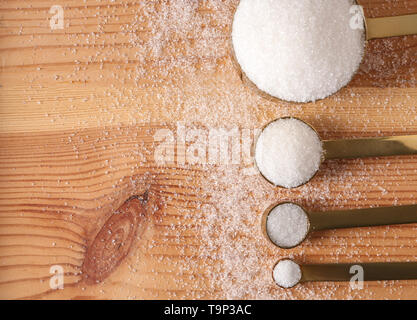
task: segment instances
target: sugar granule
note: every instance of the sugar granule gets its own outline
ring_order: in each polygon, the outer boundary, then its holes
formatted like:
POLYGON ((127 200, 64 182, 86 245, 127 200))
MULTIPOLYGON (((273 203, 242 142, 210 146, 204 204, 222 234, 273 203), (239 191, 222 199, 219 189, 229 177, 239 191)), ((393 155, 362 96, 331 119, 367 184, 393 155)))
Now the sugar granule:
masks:
POLYGON ((350 12, 350 7, 354 4, 354 0, 296 0, 241 0, 234 17, 232 36, 235 55, 242 69, 248 77, 259 89, 283 100, 298 102, 309 102, 324 98, 336 92, 348 83, 358 69, 363 57, 365 44, 364 30, 350 27, 350 22, 353 16, 350 12))
POLYGON ((311 179, 319 169, 323 154, 323 149, 321 141, 316 132, 309 126, 300 120, 292 118, 286 118, 274 121, 265 128, 259 137, 256 146, 255 156, 257 165, 264 177, 274 184, 282 187, 291 188, 297 187, 305 183, 311 179))
POLYGON ((268 216, 266 226, 268 235, 272 242, 273 242, 280 247, 285 248, 291 248, 300 244, 307 235, 309 228, 309 220, 307 214, 300 206, 290 203, 286 203, 277 206, 273 209, 271 211, 268 216))
POLYGON ((302 277, 301 269, 299 265, 291 260, 281 260, 275 267, 273 271, 273 277, 276 283, 280 286, 284 288, 289 288, 293 287, 298 284, 302 277))

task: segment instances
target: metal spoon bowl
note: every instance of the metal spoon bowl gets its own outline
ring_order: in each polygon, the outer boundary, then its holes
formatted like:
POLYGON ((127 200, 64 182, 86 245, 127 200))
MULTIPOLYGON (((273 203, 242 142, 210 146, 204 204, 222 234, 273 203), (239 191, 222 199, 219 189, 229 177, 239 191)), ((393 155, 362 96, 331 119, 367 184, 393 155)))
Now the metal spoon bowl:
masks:
MULTIPOLYGON (((255 139, 256 143, 255 143, 253 148, 252 153, 256 155, 256 148, 258 144, 259 138, 267 127, 280 120, 291 119, 297 120, 303 123, 309 127, 310 127, 312 131, 316 134, 320 141, 320 137, 316 129, 306 122, 298 118, 294 117, 283 117, 278 119, 277 119, 270 122, 262 128, 260 132, 256 138, 255 139)), ((273 185, 278 187, 285 188, 287 187, 276 184, 267 178, 262 172, 257 162, 255 156, 254 160, 254 164, 258 171, 264 179, 273 185)), ((300 187, 306 184, 310 181, 317 175, 318 171, 316 171, 310 178, 303 183, 296 187, 300 187)), ((324 158, 322 158, 322 163, 324 160, 324 158)))

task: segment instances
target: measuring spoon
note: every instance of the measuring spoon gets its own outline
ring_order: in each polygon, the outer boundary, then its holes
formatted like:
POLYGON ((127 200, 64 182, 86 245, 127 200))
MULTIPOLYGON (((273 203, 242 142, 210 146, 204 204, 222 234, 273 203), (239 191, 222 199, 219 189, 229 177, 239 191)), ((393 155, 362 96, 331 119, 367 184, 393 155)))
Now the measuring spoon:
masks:
MULTIPOLYGON (((358 29, 363 31, 364 46, 365 52, 362 56, 362 62, 366 53, 367 43, 369 40, 417 34, 417 14, 412 14, 387 17, 371 18, 365 17, 363 7, 356 2, 351 2, 354 4, 350 9, 352 10, 348 14, 352 14, 352 19, 356 19, 354 27, 350 26, 352 30, 358 29)), ((259 93, 267 98, 303 103, 324 99, 336 93, 350 82, 360 69, 360 63, 358 63, 356 69, 354 68, 345 71, 347 80, 330 89, 329 93, 321 93, 314 97, 309 99, 300 97, 301 100, 277 96, 280 95, 272 93, 265 89, 265 83, 258 83, 258 81, 253 79, 255 71, 251 67, 249 71, 240 65, 239 61, 243 61, 242 55, 244 54, 236 45, 232 30, 232 58, 237 69, 242 76, 242 80, 248 85, 253 88, 259 93), (248 74, 253 74, 251 78, 248 74)), ((269 12, 263 12, 260 9, 260 12, 245 12, 244 16, 260 14, 272 14, 269 12)), ((265 31, 259 25, 259 34, 265 31)), ((301 39, 309 39, 306 35, 301 35, 301 39)), ((288 57, 284 55, 281 59, 283 62, 288 57)), ((317 83, 318 87, 323 84, 317 83)), ((358 54, 356 51, 351 54, 358 54)), ((237 12, 241 4, 236 9, 237 12)), ((306 61, 310 57, 305 57, 306 61)), ((236 13, 234 22, 235 23, 236 18, 236 13)), ((298 38, 293 40, 298 41, 298 38)), ((340 23, 346 23, 345 21, 340 23)), ((361 61, 359 56, 359 62, 361 61)))
MULTIPOLYGON (((268 173, 269 169, 262 161, 262 157, 258 153, 258 149, 261 145, 262 150, 267 150, 268 154, 267 156, 273 160, 274 154, 284 153, 295 159, 300 156, 294 150, 300 152, 309 146, 298 146, 299 137, 293 137, 294 144, 274 144, 274 146, 270 146, 263 139, 263 135, 268 128, 279 125, 279 120, 294 121, 309 127, 311 135, 315 135, 317 140, 321 140, 316 130, 309 124, 295 117, 285 117, 273 121, 264 127, 257 140, 255 148, 255 163, 262 176, 273 185, 289 189, 301 186, 309 182, 317 173, 321 164, 326 160, 335 159, 343 159, 408 155, 417 155, 417 135, 393 136, 356 139, 348 139, 328 140, 322 141, 322 157, 316 161, 320 162, 312 168, 317 168, 306 173, 305 178, 295 182, 291 179, 292 175, 298 175, 298 170, 302 170, 305 163, 301 163, 299 167, 291 167, 290 169, 286 166, 281 169, 286 170, 284 176, 284 172, 277 172, 280 179, 285 176, 289 176, 288 181, 278 181, 274 174, 268 173), (294 151, 294 155, 290 154, 294 151)), ((278 163, 280 159, 276 158, 274 163, 278 163)), ((314 161, 312 156, 308 161, 314 161)))
POLYGON ((363 277, 362 281, 402 280, 410 280, 417 279, 417 262, 400 262, 378 263, 352 263, 346 264, 342 263, 332 264, 300 264, 288 259, 283 259, 276 264, 273 271, 273 278, 277 285, 286 289, 291 288, 300 283, 311 282, 338 281, 349 281, 356 280, 363 277))
POLYGON ((301 244, 312 232, 317 231, 334 229, 351 228, 417 223, 417 205, 358 209, 320 212, 309 212, 295 203, 288 202, 276 205, 267 209, 263 215, 262 230, 267 239, 277 246, 284 249, 291 249, 301 244))

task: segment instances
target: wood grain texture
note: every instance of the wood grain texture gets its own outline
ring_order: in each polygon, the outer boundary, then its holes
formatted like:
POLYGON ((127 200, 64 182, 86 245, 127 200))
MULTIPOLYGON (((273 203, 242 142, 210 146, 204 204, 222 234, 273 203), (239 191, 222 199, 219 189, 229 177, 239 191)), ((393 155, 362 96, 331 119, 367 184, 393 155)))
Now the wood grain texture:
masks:
MULTIPOLYGON (((272 283, 271 270, 277 259, 291 256, 306 262, 357 262, 416 261, 416 225, 384 227, 319 232, 299 248, 288 251, 275 248, 262 237, 261 220, 264 210, 279 201, 294 201, 312 210, 417 204, 417 157, 406 157, 326 162, 317 177, 307 186, 291 191, 273 188, 258 175, 244 173, 252 166, 247 152, 258 128, 278 117, 292 115, 311 123, 325 139, 417 133, 417 36, 371 41, 360 70, 349 86, 331 98, 313 104, 297 105, 265 99, 243 84, 231 58, 230 27, 238 0, 223 1, 217 0, 194 1, 74 0, 1 0, 0 10, 0 299, 98 299, 127 298, 136 299, 197 298, 417 299, 417 281, 380 282, 366 283, 364 290, 352 291, 347 283, 315 283, 285 291, 272 283), (94 277, 86 265, 94 241, 112 222, 118 210, 131 196, 147 194, 140 222, 134 219, 133 228, 138 228, 126 255, 110 272, 94 277), (194 146, 198 137, 207 138, 213 128, 237 129, 241 145, 239 162, 213 164, 195 160, 194 146), (64 8, 65 25, 63 30, 51 30, 49 8, 57 3, 64 8), (63 266, 65 283, 64 290, 52 290, 50 267, 63 266), (171 152, 176 156, 162 166, 154 159, 160 142, 158 135, 165 139, 168 160, 171 152)), ((366 14, 373 17, 417 13, 417 0, 362 0, 366 14)), ((197 154, 205 161, 209 152, 203 143, 203 153, 197 154)))

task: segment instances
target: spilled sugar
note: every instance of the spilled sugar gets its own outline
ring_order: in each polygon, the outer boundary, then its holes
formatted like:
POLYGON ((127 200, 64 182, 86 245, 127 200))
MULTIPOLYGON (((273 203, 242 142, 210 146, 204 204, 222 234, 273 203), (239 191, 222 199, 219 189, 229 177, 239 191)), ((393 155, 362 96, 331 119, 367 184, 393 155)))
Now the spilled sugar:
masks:
POLYGON ((321 141, 316 132, 307 124, 297 119, 291 118, 284 118, 270 123, 263 131, 259 137, 256 144, 256 163, 260 171, 266 179, 276 185, 288 188, 295 188, 309 181, 316 173, 319 169, 323 155, 323 149, 321 141))
POLYGON ((364 29, 352 28, 350 24, 352 19, 351 6, 355 4, 353 0, 296 0, 242 0, 237 8, 233 25, 233 43, 236 57, 242 69, 257 87, 275 97, 285 100, 299 102, 308 102, 324 98, 336 92, 348 83, 358 69, 363 57, 365 42, 364 29))
POLYGON ((299 206, 291 203, 284 203, 273 208, 269 214, 266 223, 267 233, 272 242, 282 248, 291 248, 296 246, 302 242, 308 233, 309 227, 309 220, 307 215, 303 209, 299 206))

